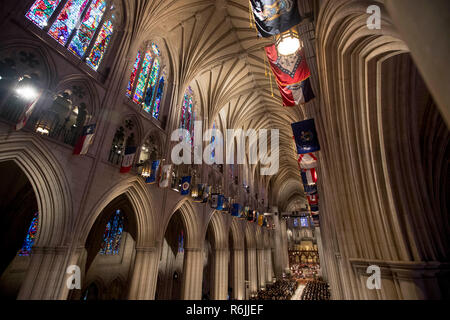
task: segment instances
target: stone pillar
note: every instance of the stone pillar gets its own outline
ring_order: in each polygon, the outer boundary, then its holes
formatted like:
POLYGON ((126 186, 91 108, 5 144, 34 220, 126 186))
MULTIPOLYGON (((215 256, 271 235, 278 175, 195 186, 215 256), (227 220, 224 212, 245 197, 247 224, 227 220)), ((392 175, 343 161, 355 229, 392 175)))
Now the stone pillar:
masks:
POLYGON ((258 248, 257 251, 257 256, 258 276, 258 289, 260 289, 265 288, 266 283, 267 265, 265 262, 265 249, 263 248, 258 248))
POLYGON ((213 253, 213 272, 211 286, 211 300, 226 300, 228 292, 228 260, 229 254, 228 249, 216 249, 213 253))
POLYGON ((67 284, 64 283, 66 272, 66 263, 68 260, 68 248, 61 247, 55 248, 34 247, 29 268, 28 269, 24 280, 18 294, 17 299, 20 300, 46 300, 67 299, 67 289, 62 288, 67 284))
POLYGON ((321 234, 320 228, 318 227, 317 226, 314 230, 315 236, 317 240, 317 244, 319 256, 320 267, 319 276, 323 277, 325 281, 327 281, 326 274, 327 274, 326 269, 326 264, 325 254, 323 250, 321 234))
POLYGON ((231 253, 234 255, 233 264, 232 269, 233 267, 233 298, 237 300, 244 300, 245 298, 245 249, 233 249, 231 253))
POLYGON ((247 268, 249 277, 250 285, 250 293, 256 293, 258 290, 258 277, 257 262, 257 258, 256 249, 254 248, 247 248, 247 252, 248 262, 247 268))
POLYGON ((181 294, 182 300, 201 300, 202 290, 203 263, 203 252, 202 248, 185 248, 184 258, 183 273, 182 293, 181 294))
POLYGON ((272 283, 274 274, 273 269, 273 263, 272 258, 271 249, 270 247, 265 249, 265 256, 266 272, 266 276, 265 274, 266 280, 266 284, 268 283, 272 283))
POLYGON ((285 219, 280 219, 280 229, 281 233, 280 246, 281 251, 280 252, 280 258, 282 262, 282 272, 288 273, 290 272, 289 267, 288 245, 287 228, 285 219))
POLYGON ((155 248, 136 248, 136 253, 133 273, 131 277, 131 283, 129 293, 129 300, 153 300, 155 296, 157 281, 159 257, 159 251, 155 248))
POLYGON ((450 52, 450 38, 447 33, 450 28, 450 2, 447 0, 435 0, 431 1, 415 0, 386 0, 385 4, 394 24, 398 29, 409 48, 412 56, 439 108, 442 115, 448 126, 450 126, 450 90, 447 89, 450 82, 450 74, 446 71, 448 68, 448 52, 450 52))

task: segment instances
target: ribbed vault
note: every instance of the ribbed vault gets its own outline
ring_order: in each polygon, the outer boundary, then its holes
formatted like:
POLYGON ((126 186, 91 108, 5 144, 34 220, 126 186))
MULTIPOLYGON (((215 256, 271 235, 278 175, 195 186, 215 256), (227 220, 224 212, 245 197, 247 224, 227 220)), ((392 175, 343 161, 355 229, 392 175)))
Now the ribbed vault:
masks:
MULTIPOLYGON (((187 85, 191 85, 197 94, 199 112, 204 120, 204 126, 211 127, 213 121, 219 119, 222 130, 231 129, 280 129, 279 173, 270 177, 260 177, 259 182, 264 184, 272 195, 271 203, 282 208, 288 207, 291 201, 299 202, 305 201, 300 180, 290 124, 305 118, 301 107, 283 108, 280 96, 274 79, 270 80, 265 62, 264 46, 269 45, 273 39, 259 39, 254 27, 249 26, 249 0, 206 0, 202 1, 184 0, 157 0, 153 1, 135 0, 126 0, 125 4, 128 20, 125 24, 131 34, 130 57, 143 41, 157 37, 163 39, 169 50, 174 74, 175 91, 173 103, 176 104, 181 98, 187 85)), ((254 182, 259 175, 259 166, 251 166, 254 182)), ((301 2, 301 9, 307 4, 311 1, 301 2)))

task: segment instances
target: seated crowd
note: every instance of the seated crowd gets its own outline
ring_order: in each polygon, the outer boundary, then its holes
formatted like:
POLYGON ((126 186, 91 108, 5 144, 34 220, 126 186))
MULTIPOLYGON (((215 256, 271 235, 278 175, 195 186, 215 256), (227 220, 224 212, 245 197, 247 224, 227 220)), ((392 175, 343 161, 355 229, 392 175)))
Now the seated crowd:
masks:
POLYGON ((297 289, 298 283, 293 279, 284 279, 282 280, 278 280, 273 284, 268 284, 265 290, 261 290, 257 292, 256 296, 251 298, 251 300, 289 300, 293 296, 297 289))
POLYGON ((307 279, 316 278, 319 272, 320 266, 321 265, 315 264, 292 264, 290 268, 292 276, 297 279, 307 279))
POLYGON ((304 289, 301 298, 301 300, 330 300, 330 293, 328 288, 328 284, 326 282, 314 280, 315 281, 308 281, 305 288, 304 289))

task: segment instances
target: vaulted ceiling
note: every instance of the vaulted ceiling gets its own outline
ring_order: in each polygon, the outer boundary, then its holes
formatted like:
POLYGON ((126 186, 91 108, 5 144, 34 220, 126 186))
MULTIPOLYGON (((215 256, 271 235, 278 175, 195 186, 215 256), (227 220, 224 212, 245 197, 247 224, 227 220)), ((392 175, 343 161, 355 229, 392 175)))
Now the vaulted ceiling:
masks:
MULTIPOLYGON (((197 94, 199 112, 209 125, 215 120, 221 125, 222 129, 280 129, 279 170, 277 175, 266 177, 261 177, 261 181, 267 185, 272 195, 272 203, 282 209, 296 210, 305 200, 297 163, 295 150, 290 123, 305 119, 304 107, 284 108, 274 78, 270 79, 270 71, 266 67, 264 47, 273 42, 273 38, 259 39, 255 28, 250 26, 249 0, 124 0, 126 27, 131 34, 131 48, 138 46, 145 40, 159 38, 167 45, 171 58, 174 75, 174 82, 178 84, 179 96, 183 93, 187 85, 191 85, 197 94)), ((304 23, 300 27, 313 75, 315 74, 314 48, 312 42, 314 28, 312 23, 304 23)), ((312 12, 311 6, 313 0, 299 1, 301 14, 305 15, 312 12)), ((313 78, 313 89, 317 82, 313 78)))

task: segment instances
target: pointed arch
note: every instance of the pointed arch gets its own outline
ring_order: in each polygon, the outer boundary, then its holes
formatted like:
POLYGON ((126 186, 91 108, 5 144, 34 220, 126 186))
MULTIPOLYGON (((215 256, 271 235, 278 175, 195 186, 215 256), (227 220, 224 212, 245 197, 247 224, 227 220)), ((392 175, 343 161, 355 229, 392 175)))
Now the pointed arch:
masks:
POLYGON ((30 182, 36 195, 40 217, 37 238, 35 244, 36 247, 54 247, 67 245, 70 241, 70 231, 72 224, 71 216, 72 210, 72 204, 71 191, 64 171, 57 160, 40 138, 22 132, 9 135, 5 133, 0 133, 0 162, 12 160, 23 170, 30 182))

